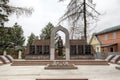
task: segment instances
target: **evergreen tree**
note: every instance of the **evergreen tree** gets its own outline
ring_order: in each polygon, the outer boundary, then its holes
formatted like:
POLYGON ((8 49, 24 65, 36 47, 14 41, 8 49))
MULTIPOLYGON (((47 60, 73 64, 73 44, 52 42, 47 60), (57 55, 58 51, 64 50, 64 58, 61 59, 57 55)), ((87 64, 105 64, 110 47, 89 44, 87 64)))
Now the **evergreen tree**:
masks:
POLYGON ((28 38, 27 42, 27 46, 30 46, 35 38, 34 32, 33 34, 32 32, 28 38))
POLYGON ((9 45, 10 47, 12 42, 11 38, 12 32, 12 28, 10 27, 0 27, 0 49, 5 49, 9 47, 9 45))
POLYGON ((16 23, 15 23, 13 27, 12 26, 13 30, 12 35, 12 39, 11 39, 15 46, 23 46, 25 41, 25 38, 23 32, 24 34, 22 27, 16 23))
POLYGON ((54 25, 53 24, 49 22, 46 26, 46 27, 42 29, 42 33, 40 34, 40 38, 41 40, 50 39, 51 33, 51 32, 54 28, 54 25))

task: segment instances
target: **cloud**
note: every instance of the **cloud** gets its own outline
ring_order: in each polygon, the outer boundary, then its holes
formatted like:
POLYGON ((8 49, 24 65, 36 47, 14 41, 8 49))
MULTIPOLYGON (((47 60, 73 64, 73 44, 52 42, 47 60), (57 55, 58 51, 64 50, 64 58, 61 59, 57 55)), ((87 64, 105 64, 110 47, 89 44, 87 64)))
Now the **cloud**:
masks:
POLYGON ((97 2, 96 7, 99 12, 100 10, 101 15, 102 14, 99 19, 101 20, 99 21, 97 27, 97 31, 99 31, 109 27, 115 26, 120 24, 119 22, 120 20, 120 16, 119 18, 120 10, 119 12, 120 8, 120 4, 119 6, 120 0, 95 0, 96 4, 97 2))
MULTIPOLYGON (((27 35, 28 37, 32 31, 35 35, 39 35, 42 28, 46 26, 48 22, 52 22, 55 26, 56 24, 57 26, 58 20, 65 12, 67 5, 70 0, 66 0, 66 2, 58 2, 58 0, 9 0, 11 1, 10 4, 16 6, 29 7, 33 7, 35 11, 34 11, 32 15, 28 17, 22 16, 17 19, 14 14, 10 17, 10 21, 7 24, 7 26, 12 26, 15 22, 19 22, 17 23, 19 24, 23 27, 24 33, 27 39, 27 35)), ((96 8, 101 14, 105 14, 100 16, 100 21, 98 23, 97 27, 97 31, 110 27, 118 25, 120 20, 120 15, 119 17, 120 11, 120 0, 94 0, 94 3, 96 3, 96 8)))

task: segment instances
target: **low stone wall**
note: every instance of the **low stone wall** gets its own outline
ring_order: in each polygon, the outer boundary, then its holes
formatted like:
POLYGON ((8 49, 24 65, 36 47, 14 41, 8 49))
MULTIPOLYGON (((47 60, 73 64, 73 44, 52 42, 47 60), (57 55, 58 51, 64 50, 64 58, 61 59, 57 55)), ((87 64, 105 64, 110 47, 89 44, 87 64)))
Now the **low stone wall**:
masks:
POLYGON ((70 58, 70 60, 94 60, 94 58, 95 60, 94 55, 71 55, 70 58))
POLYGON ((48 55, 26 55, 25 59, 28 60, 50 60, 50 56, 48 55))

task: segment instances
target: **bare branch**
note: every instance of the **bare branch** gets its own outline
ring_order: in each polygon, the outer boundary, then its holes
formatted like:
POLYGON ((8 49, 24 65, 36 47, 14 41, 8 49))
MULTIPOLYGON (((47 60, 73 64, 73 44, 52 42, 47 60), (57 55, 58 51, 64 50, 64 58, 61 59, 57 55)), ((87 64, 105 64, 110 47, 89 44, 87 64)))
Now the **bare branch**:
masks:
POLYGON ((5 14, 10 15, 12 15, 10 14, 16 13, 17 16, 24 14, 27 15, 31 15, 34 10, 32 9, 34 8, 27 8, 15 7, 8 5, 4 4, 0 4, 0 7, 6 12, 8 12, 5 14))
POLYGON ((92 7, 86 3, 87 7, 88 6, 93 10, 99 15, 101 14, 98 12, 92 7))
POLYGON ((74 15, 78 13, 80 13, 78 14, 82 13, 81 7, 83 6, 83 4, 79 6, 77 6, 74 8, 70 10, 69 10, 60 18, 59 23, 74 15), (76 9, 77 8, 79 9, 76 9), (80 11, 79 12, 79 10, 80 10, 80 11), (74 11, 74 12, 73 13, 73 11, 74 11))
POLYGON ((67 20, 68 20, 68 21, 71 26, 69 27, 71 27, 70 31, 73 39, 73 36, 81 34, 83 34, 83 32, 79 32, 78 26, 79 27, 83 27, 84 24, 84 32, 85 38, 87 41, 86 37, 87 38, 86 36, 88 28, 87 30, 86 27, 87 29, 89 25, 90 27, 92 23, 93 25, 92 21, 98 21, 98 19, 97 19, 100 14, 100 13, 95 10, 95 4, 93 4, 93 0, 71 0, 67 7, 67 10, 65 14, 60 18, 59 23, 59 24, 64 21, 67 20), (79 26, 79 24, 81 25, 83 26, 79 26), (86 2, 87 1, 89 2, 86 2))

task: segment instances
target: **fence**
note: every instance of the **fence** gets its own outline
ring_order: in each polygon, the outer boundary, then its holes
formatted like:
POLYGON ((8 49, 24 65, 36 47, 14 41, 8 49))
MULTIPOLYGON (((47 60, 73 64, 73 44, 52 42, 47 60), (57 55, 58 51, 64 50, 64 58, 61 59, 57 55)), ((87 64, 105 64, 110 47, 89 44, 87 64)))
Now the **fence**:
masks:
POLYGON ((97 53, 94 54, 95 59, 105 59, 107 56, 112 55, 120 55, 120 52, 114 52, 102 53, 97 52, 97 53))

